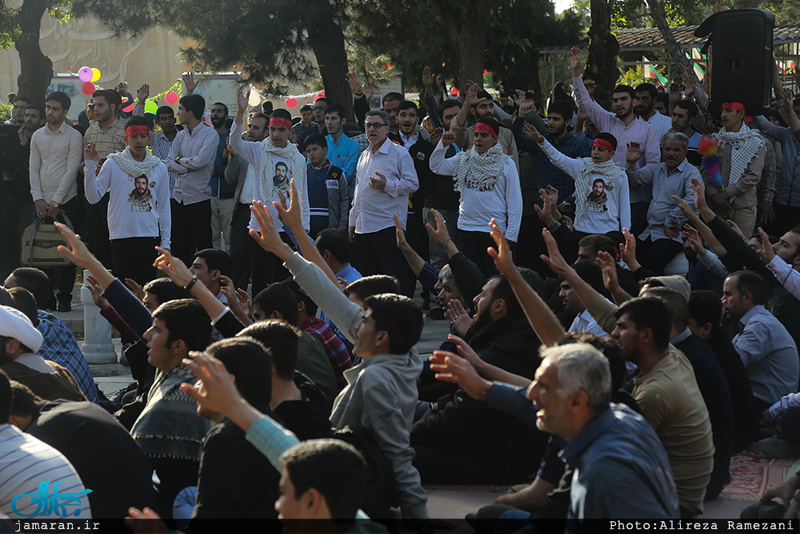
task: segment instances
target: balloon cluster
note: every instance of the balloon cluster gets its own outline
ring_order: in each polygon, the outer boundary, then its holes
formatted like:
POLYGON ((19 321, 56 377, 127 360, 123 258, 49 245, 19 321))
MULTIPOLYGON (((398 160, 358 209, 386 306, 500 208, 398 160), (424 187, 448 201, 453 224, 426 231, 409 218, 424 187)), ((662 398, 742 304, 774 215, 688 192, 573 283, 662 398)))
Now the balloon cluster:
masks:
POLYGON ((86 66, 84 66, 79 69, 78 74, 79 79, 84 82, 82 85, 82 93, 88 96, 94 93, 96 89, 94 82, 96 82, 101 78, 101 73, 99 69, 86 66))
POLYGON ((717 151, 718 148, 716 139, 709 136, 703 136, 698 145, 698 153, 704 158, 701 165, 703 169, 710 178, 710 182, 720 187, 724 192, 724 188, 720 172, 721 166, 717 151))

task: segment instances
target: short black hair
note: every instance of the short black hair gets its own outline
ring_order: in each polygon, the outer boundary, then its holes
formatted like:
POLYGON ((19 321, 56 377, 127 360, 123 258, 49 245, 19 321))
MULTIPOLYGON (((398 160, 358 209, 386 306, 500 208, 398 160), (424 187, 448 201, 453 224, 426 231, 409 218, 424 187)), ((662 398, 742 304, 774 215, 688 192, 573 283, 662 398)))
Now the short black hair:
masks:
POLYGON ((153 313, 152 318, 162 320, 169 333, 167 343, 169 345, 178 340, 184 341, 190 351, 203 351, 209 343, 212 329, 207 313, 201 304, 196 299, 179 299, 162 303, 153 313))
POLYGON ((292 120, 292 116, 291 115, 287 110, 283 109, 278 109, 274 111, 270 114, 270 118, 280 118, 285 119, 290 121, 292 120))
POLYGON ((608 253, 613 257, 616 257, 616 246, 614 240, 608 236, 603 234, 591 234, 580 239, 578 243, 578 247, 590 247, 596 256, 600 251, 604 251, 608 253))
POLYGON ((11 302, 10 306, 18 310, 28 317, 34 327, 38 327, 39 323, 36 300, 32 293, 23 287, 15 287, 8 290, 8 293, 11 299, 11 302))
POLYGON ((222 102, 216 102, 211 106, 222 106, 224 109, 224 111, 226 118, 229 114, 229 110, 226 104, 222 102))
POLYGON ((253 338, 268 349, 276 373, 282 380, 292 380, 296 369, 299 340, 302 333, 299 329, 283 320, 269 319, 270 320, 259 321, 250 325, 238 333, 237 337, 241 336, 253 338))
POLYGON ((263 113, 268 115, 272 113, 273 113, 274 107, 273 103, 269 100, 265 100, 261 105, 260 107, 261 107, 263 113))
POLYGON ((121 95, 117 91, 109 89, 101 89, 96 91, 92 94, 92 98, 94 101, 98 97, 103 97, 108 105, 114 105, 117 112, 119 112, 121 105, 121 95))
POLYGON ((0 286, 0 306, 11 306, 12 300, 9 292, 5 287, 0 286))
POLYGON ((135 116, 135 115, 128 118, 125 123, 124 128, 128 128, 130 126, 146 126, 150 130, 150 123, 142 116, 135 116))
POLYGON ((715 327, 720 325, 723 313, 723 309, 720 297, 714 292, 710 290, 693 290, 690 295, 689 306, 689 310, 690 318, 694 320, 700 326, 710 323, 715 327))
POLYGON ((765 301, 765 282, 761 276, 750 270, 742 270, 729 274, 727 278, 735 281, 736 288, 741 297, 746 292, 750 292, 752 301, 754 305, 762 305, 765 301))
POLYGON ((689 305, 685 298, 678 292, 666 287, 654 287, 650 286, 645 292, 646 296, 650 296, 661 299, 669 306, 672 311, 672 323, 679 331, 683 331, 688 325, 690 316, 689 305))
POLYGON ((272 366, 270 353, 266 347, 252 337, 237 336, 215 342, 206 348, 205 353, 222 361, 228 372, 234 376, 237 389, 244 399, 250 402, 255 401, 270 402, 272 390, 271 368, 272 366))
POLYGON ((640 84, 635 87, 635 92, 647 92, 651 98, 655 99, 659 93, 656 88, 653 84, 645 82, 640 84))
POLYGON ((615 136, 608 132, 602 132, 597 135, 596 139, 602 139, 608 141, 613 147, 615 152, 617 148, 617 140, 615 136))
POLYGON ((306 149, 310 145, 317 145, 321 148, 327 148, 328 146, 327 141, 325 137, 318 133, 313 133, 306 138, 305 143, 306 149))
POLYGON ((564 100, 555 100, 550 103, 547 112, 548 116, 554 113, 560 115, 565 122, 571 121, 573 116, 573 110, 570 101, 564 100))
POLYGON ((297 300, 298 304, 302 302, 309 317, 315 316, 319 307, 310 296, 302 289, 298 283, 291 278, 290 278, 283 282, 291 289, 297 300))
POLYGON ((620 84, 615 87, 612 92, 612 96, 615 93, 627 93, 631 98, 631 99, 635 98, 635 91, 630 85, 620 84))
POLYGON ((353 521, 366 492, 367 473, 365 460, 361 453, 351 445, 341 440, 333 439, 314 439, 304 441, 285 452, 282 457, 282 464, 294 488, 294 498, 299 499, 312 488, 316 489, 324 498, 333 520, 345 522, 353 521))
POLYGON ((634 323, 637 332, 647 328, 653 332, 653 342, 655 347, 660 350, 666 350, 669 344, 672 324, 672 310, 663 299, 653 297, 637 297, 623 303, 615 312, 614 317, 618 319, 627 314, 630 321, 634 323))
POLYGON ((388 101, 396 101, 403 102, 405 99, 404 95, 398 92, 390 92, 383 96, 382 103, 382 107, 388 101))
POLYGON ((413 109, 416 111, 418 110, 418 106, 412 101, 406 100, 402 102, 401 102, 397 109, 398 112, 409 109, 413 109))
POLYGON ((0 424, 8 424, 11 413, 13 402, 13 394, 9 379, 4 371, 0 370, 0 424))
POLYGON ((349 284, 345 289, 345 294, 349 296, 353 295, 359 300, 363 302, 370 296, 381 294, 400 294, 399 284, 396 278, 388 275, 373 275, 364 277, 349 284))
POLYGON ((59 91, 54 91, 46 95, 45 102, 51 101, 55 101, 59 103, 64 111, 68 112, 71 105, 71 100, 69 96, 63 92, 59 91))
POLYGON ((461 108, 462 104, 456 100, 452 99, 446 99, 439 107, 439 117, 440 121, 442 120, 444 115, 444 111, 450 108, 455 107, 461 108))
POLYGON ((258 306, 267 317, 274 311, 279 312, 284 320, 292 325, 296 325, 298 320, 298 309, 297 300, 291 290, 287 285, 282 282, 275 282, 266 287, 253 298, 253 307, 258 306))
POLYGON ((492 95, 485 90, 482 89, 477 92, 477 98, 480 99, 489 99, 490 101, 494 102, 492 95))
POLYGON ((191 292, 177 285, 170 279, 166 277, 160 277, 152 280, 143 286, 143 292, 153 294, 159 305, 172 300, 193 298, 191 292))
POLYGON ((339 119, 346 119, 347 113, 344 107, 340 104, 336 103, 326 105, 328 106, 325 109, 325 115, 333 113, 337 114, 339 119))
POLYGON ((307 104, 301 107, 299 111, 302 113, 308 111, 313 111, 313 107, 307 104))
POLYGON ((696 117, 698 110, 697 105, 693 102, 689 100, 679 100, 675 105, 675 107, 679 107, 686 110, 689 118, 692 119, 696 117))
POLYGON ((39 411, 37 404, 43 400, 37 395, 26 385, 14 380, 9 380, 12 391, 12 402, 10 414, 19 417, 32 417, 37 415, 39 411))
POLYGON ((375 330, 386 331, 389 336, 389 353, 394 354, 407 354, 420 339, 424 322, 421 307, 412 300, 402 295, 394 294, 379 294, 365 298, 365 309, 371 311, 371 316, 375 323, 375 330))
POLYGON ((18 267, 11 273, 19 287, 23 287, 32 293, 37 302, 37 306, 41 308, 45 305, 51 293, 50 279, 46 273, 38 268, 30 267, 18 267))
MULTIPOLYGON (((519 317, 523 315, 523 310, 506 276, 502 274, 497 274, 489 279, 498 279, 496 286, 492 289, 491 294, 492 301, 503 299, 505 304, 508 317, 519 317)), ((544 283, 539 275, 533 270, 529 268, 521 267, 519 271, 525 281, 537 294, 541 296, 544 290, 544 283)))
POLYGON ((347 235, 343 229, 335 228, 325 228, 317 234, 316 245, 317 249, 321 255, 327 250, 339 262, 345 264, 350 263, 351 248, 351 244, 347 235))
POLYGON ((233 265, 233 261, 231 257, 226 251, 218 249, 208 248, 195 252, 195 258, 199 258, 204 260, 209 272, 215 270, 219 270, 222 275, 227 276, 231 275, 233 265))
POLYGON ((596 262, 588 261, 584 261, 573 265, 573 268, 581 279, 587 283, 596 291, 600 293, 606 294, 606 288, 604 287, 602 270, 596 262))
POLYGON ((192 114, 196 120, 200 120, 203 118, 205 111, 205 100, 200 94, 192 94, 181 97, 179 102, 187 112, 193 113, 192 114))
POLYGON ((25 109, 26 111, 31 110, 36 110, 39 114, 39 119, 41 120, 46 117, 45 116, 45 110, 43 106, 39 104, 28 104, 25 109))
POLYGON ((174 111, 172 107, 165 105, 157 108, 156 115, 157 120, 160 116, 165 115, 169 115, 174 117, 174 111))

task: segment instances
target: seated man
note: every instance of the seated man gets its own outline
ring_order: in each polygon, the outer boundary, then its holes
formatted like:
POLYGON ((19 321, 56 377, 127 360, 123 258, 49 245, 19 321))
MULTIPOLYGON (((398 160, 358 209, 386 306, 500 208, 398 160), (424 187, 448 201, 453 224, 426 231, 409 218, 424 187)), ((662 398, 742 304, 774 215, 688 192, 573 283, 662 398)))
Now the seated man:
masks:
POLYGON ((647 216, 648 227, 637 237, 642 241, 638 245, 642 265, 657 275, 662 275, 664 267, 682 250, 681 229, 686 221, 673 195, 684 199, 694 210, 691 178, 700 179, 700 172, 686 158, 688 147, 688 138, 682 132, 670 131, 665 134, 662 141, 663 162, 649 165, 637 169, 637 163, 643 154, 638 143, 632 143, 628 148, 627 158, 628 162, 627 173, 631 186, 643 185, 652 187, 653 198, 649 205, 647 216))
POLYGON ((177 494, 186 487, 196 485, 200 458, 202 440, 210 428, 210 422, 197 414, 195 403, 178 387, 185 382, 194 383, 192 373, 181 364, 191 350, 205 350, 210 340, 211 327, 204 309, 197 301, 190 299, 181 299, 168 302, 159 306, 152 315, 152 326, 144 335, 148 348, 148 362, 157 369, 156 378, 147 395, 147 403, 131 429, 131 435, 150 460, 160 482, 158 500, 159 511, 167 517, 171 517, 173 503, 177 494))
MULTIPOLYGON (((297 370, 305 375, 324 392, 330 407, 339 392, 335 375, 327 354, 321 343, 310 334, 303 331, 298 343, 297 364, 297 370)), ((297 325, 298 307, 297 300, 289 287, 280 281, 270 285, 253 298, 253 311, 256 321, 271 319, 283 320, 292 325, 297 325)))
POLYGON ((733 339, 733 343, 748 372, 759 413, 763 412, 783 396, 796 391, 800 374, 800 363, 798 359, 798 349, 788 331, 764 306, 765 283, 762 277, 752 271, 746 270, 731 274, 724 280, 722 303, 729 318, 739 324, 740 331, 733 339))
POLYGON ((299 342, 303 335, 301 331, 284 321, 269 318, 249 326, 240 332, 237 336, 253 338, 269 350, 272 362, 271 375, 271 388, 272 392, 269 404, 273 414, 278 419, 301 440, 331 437, 330 412, 330 404, 321 389, 302 373, 296 370, 299 342))
MULTIPOLYGON (((315 244, 318 251, 325 262, 338 279, 344 280, 348 284, 354 282, 363 276, 350 264, 351 250, 351 244, 346 232, 331 227, 320 232, 317 236, 315 244)), ((327 323, 345 344, 352 357, 352 346, 345 335, 335 327, 330 319, 326 316, 322 310, 318 310, 318 317, 327 323)))
MULTIPOLYGON (((609 335, 597 323, 577 296, 568 282, 562 279, 560 283, 559 297, 563 300, 564 310, 567 315, 566 319, 573 317, 567 332, 589 332, 601 337, 609 335)), ((602 272, 596 263, 586 261, 575 264, 574 268, 580 277, 600 293, 606 292, 602 282, 602 272)))
POLYGON ((21 267, 14 270, 5 281, 3 285, 8 289, 15 287, 23 287, 32 293, 39 307, 38 314, 39 322, 37 328, 43 337, 42 347, 38 351, 43 358, 53 361, 64 367, 71 373, 84 395, 89 401, 97 403, 99 400, 96 385, 89 367, 70 328, 59 318, 45 311, 41 308, 50 294, 50 281, 46 273, 39 269, 28 267, 21 267))
POLYGON ((86 487, 92 490, 88 497, 94 517, 106 519, 123 517, 130 506, 155 506, 155 495, 151 477, 152 469, 147 458, 131 437, 127 430, 116 421, 114 417, 102 408, 91 403, 61 400, 45 401, 39 398, 28 388, 15 381, 11 386, 14 392, 10 423, 29 435, 41 440, 62 453, 73 466, 86 487))
POLYGON ((43 342, 42 334, 34 327, 29 318, 17 309, 7 306, 0 306, 0 369, 6 373, 9 378, 24 384, 41 397, 48 400, 64 399, 78 401, 86 400, 69 371, 54 362, 46 360, 37 354, 43 342))
MULTIPOLYGON (((51 491, 58 483, 58 490, 62 497, 71 494, 64 506, 70 518, 81 519, 90 519, 92 514, 88 497, 89 491, 85 487, 76 471, 63 455, 51 446, 21 431, 9 423, 13 400, 13 393, 7 376, 0 371, 0 469, 5 473, 0 496, 0 512, 13 519, 31 519, 37 510, 45 511, 36 498, 44 484, 50 483, 44 491, 51 491)), ((41 512, 35 518, 45 517, 41 512)))

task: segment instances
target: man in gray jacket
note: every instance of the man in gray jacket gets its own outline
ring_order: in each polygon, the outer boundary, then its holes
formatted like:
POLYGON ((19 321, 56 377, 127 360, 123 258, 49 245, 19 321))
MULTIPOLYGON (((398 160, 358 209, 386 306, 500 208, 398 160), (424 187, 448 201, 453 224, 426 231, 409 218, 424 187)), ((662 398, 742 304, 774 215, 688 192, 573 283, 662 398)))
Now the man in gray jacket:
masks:
MULTIPOLYGON (((402 513, 406 519, 428 519, 426 492, 422 489, 419 473, 413 465, 414 452, 410 445, 410 431, 418 396, 416 383, 422 369, 422 360, 414 347, 422 333, 423 321, 420 307, 407 297, 388 294, 370 296, 365 300, 364 309, 349 300, 333 280, 317 267, 293 251, 280 237, 262 205, 256 204, 256 214, 260 236, 254 237, 260 246, 280 258, 302 288, 332 320, 354 345, 353 353, 362 358, 364 362, 344 372, 348 384, 335 400, 331 418, 332 427, 340 429, 346 426, 369 434, 392 465, 402 513)), ((293 204, 288 211, 279 208, 283 221, 294 233, 299 221, 299 207, 293 204)), ((304 254, 310 258, 316 250, 310 242, 300 244, 304 254)))

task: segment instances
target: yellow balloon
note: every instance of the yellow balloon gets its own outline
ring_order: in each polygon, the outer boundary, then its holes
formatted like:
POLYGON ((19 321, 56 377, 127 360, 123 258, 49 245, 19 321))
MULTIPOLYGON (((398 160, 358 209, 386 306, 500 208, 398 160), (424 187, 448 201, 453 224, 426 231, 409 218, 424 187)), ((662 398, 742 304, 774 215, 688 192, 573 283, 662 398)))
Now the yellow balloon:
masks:
POLYGON ((99 80, 101 76, 101 72, 97 68, 93 68, 91 69, 93 74, 91 81, 95 82, 99 80))

